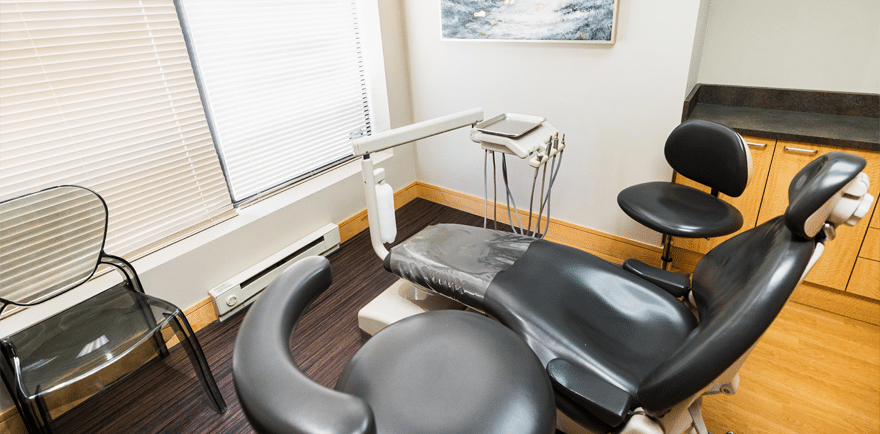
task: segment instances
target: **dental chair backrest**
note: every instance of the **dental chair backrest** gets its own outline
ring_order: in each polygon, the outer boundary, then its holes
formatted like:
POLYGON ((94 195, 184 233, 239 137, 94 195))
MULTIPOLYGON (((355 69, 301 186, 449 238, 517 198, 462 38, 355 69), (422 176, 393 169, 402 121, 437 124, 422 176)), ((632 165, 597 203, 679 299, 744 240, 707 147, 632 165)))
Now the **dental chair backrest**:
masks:
POLYGON ((693 273, 692 292, 701 323, 691 333, 684 344, 648 375, 639 387, 638 398, 644 409, 661 412, 696 394, 709 385, 748 352, 776 317, 807 271, 818 243, 825 241, 826 233, 833 233, 833 228, 841 223, 853 225, 870 209, 873 197, 867 193, 868 181, 862 170, 867 163, 863 158, 836 151, 820 157, 807 165, 794 177, 789 190, 789 205, 785 214, 728 240, 706 254, 693 273))

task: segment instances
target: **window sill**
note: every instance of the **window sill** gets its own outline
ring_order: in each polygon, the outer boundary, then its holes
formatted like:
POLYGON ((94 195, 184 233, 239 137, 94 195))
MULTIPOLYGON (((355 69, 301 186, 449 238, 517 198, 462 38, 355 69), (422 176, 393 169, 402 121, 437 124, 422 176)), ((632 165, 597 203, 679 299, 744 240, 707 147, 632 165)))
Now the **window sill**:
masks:
MULTIPOLYGON (((147 293, 168 300, 184 310, 208 297, 207 291, 229 278, 268 257, 300 237, 310 233, 328 223, 337 223, 363 209, 360 159, 357 159, 239 210, 236 216, 133 261, 147 293)), ((74 290, 38 305, 21 310, 0 320, 0 337, 10 335, 107 289, 122 281, 116 272, 111 272, 98 277, 74 290)), ((392 157, 393 153, 389 150, 373 154, 374 163, 378 164, 392 157)))

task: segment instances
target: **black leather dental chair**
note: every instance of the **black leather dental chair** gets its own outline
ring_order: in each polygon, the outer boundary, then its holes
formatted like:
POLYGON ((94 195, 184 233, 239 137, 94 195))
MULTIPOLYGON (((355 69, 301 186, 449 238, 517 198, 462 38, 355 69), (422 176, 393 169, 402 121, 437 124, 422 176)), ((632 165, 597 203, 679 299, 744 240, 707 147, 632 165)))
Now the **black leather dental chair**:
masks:
POLYGON ((722 125, 702 120, 693 120, 682 123, 674 129, 667 139, 664 149, 665 158, 676 173, 711 188, 711 195, 695 188, 671 182, 651 182, 635 185, 622 190, 618 196, 618 204, 625 213, 638 222, 662 234, 663 253, 661 258, 664 270, 671 261, 671 237, 698 238, 708 238, 732 234, 743 226, 743 215, 734 207, 718 197, 719 193, 738 198, 744 191, 752 174, 751 154, 745 142, 738 133, 722 125))
MULTIPOLYGON (((867 192, 868 179, 862 172, 865 159, 838 151, 818 158, 797 173, 789 188, 789 205, 785 214, 723 242, 701 258, 690 281, 665 270, 650 267, 629 271, 578 249, 509 233, 458 225, 432 225, 392 249, 384 262, 386 268, 399 276, 489 314, 518 335, 538 356, 555 391, 557 408, 591 432, 683 433, 692 429, 705 434, 700 411, 703 394, 735 392, 738 383, 737 370, 774 319, 841 223, 855 224, 870 207, 873 199, 867 192)), ((735 188, 744 189, 744 180, 735 188)))
POLYGON ((288 344, 294 327, 309 303, 329 287, 332 279, 328 260, 314 257, 302 260, 288 269, 269 286, 247 313, 237 336, 233 359, 233 376, 236 390, 246 417, 257 432, 262 434, 317 433, 398 433, 402 434, 447 433, 549 434, 555 432, 556 412, 552 388, 539 360, 522 340, 495 321, 471 312, 441 311, 420 314, 395 323, 371 338, 349 362, 336 384, 336 390, 326 389, 307 378, 294 363, 288 344))

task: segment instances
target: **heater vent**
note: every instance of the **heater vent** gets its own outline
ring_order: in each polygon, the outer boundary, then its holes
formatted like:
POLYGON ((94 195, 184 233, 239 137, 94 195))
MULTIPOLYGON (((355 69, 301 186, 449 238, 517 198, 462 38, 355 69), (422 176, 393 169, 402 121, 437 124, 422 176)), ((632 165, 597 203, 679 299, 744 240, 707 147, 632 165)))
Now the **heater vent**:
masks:
POLYGON ((338 249, 340 238, 338 226, 329 224, 312 233, 226 281, 209 291, 217 311, 220 321, 227 319, 255 300, 255 296, 269 285, 273 279, 293 263, 305 257, 319 255, 326 255, 338 249))

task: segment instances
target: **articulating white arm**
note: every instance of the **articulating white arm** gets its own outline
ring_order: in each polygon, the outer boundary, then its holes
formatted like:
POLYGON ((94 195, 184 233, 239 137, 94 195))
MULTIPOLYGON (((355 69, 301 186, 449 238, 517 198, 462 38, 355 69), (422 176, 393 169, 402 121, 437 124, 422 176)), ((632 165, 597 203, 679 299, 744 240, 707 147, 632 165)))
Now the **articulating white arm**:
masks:
POLYGON ((481 108, 473 108, 468 110, 440 117, 360 138, 352 140, 353 151, 355 156, 365 155, 436 135, 463 127, 473 125, 483 120, 483 112, 481 108))
MULTIPOLYGON (((376 185, 384 179, 384 169, 375 170, 369 154, 401 145, 463 127, 471 126, 483 120, 483 112, 480 107, 402 127, 353 140, 352 143, 354 155, 364 157, 361 163, 371 241, 374 250, 383 261, 389 252, 384 245, 380 231, 381 223, 379 219, 378 204, 376 185)), ((395 222, 390 222, 393 227, 395 222)))

